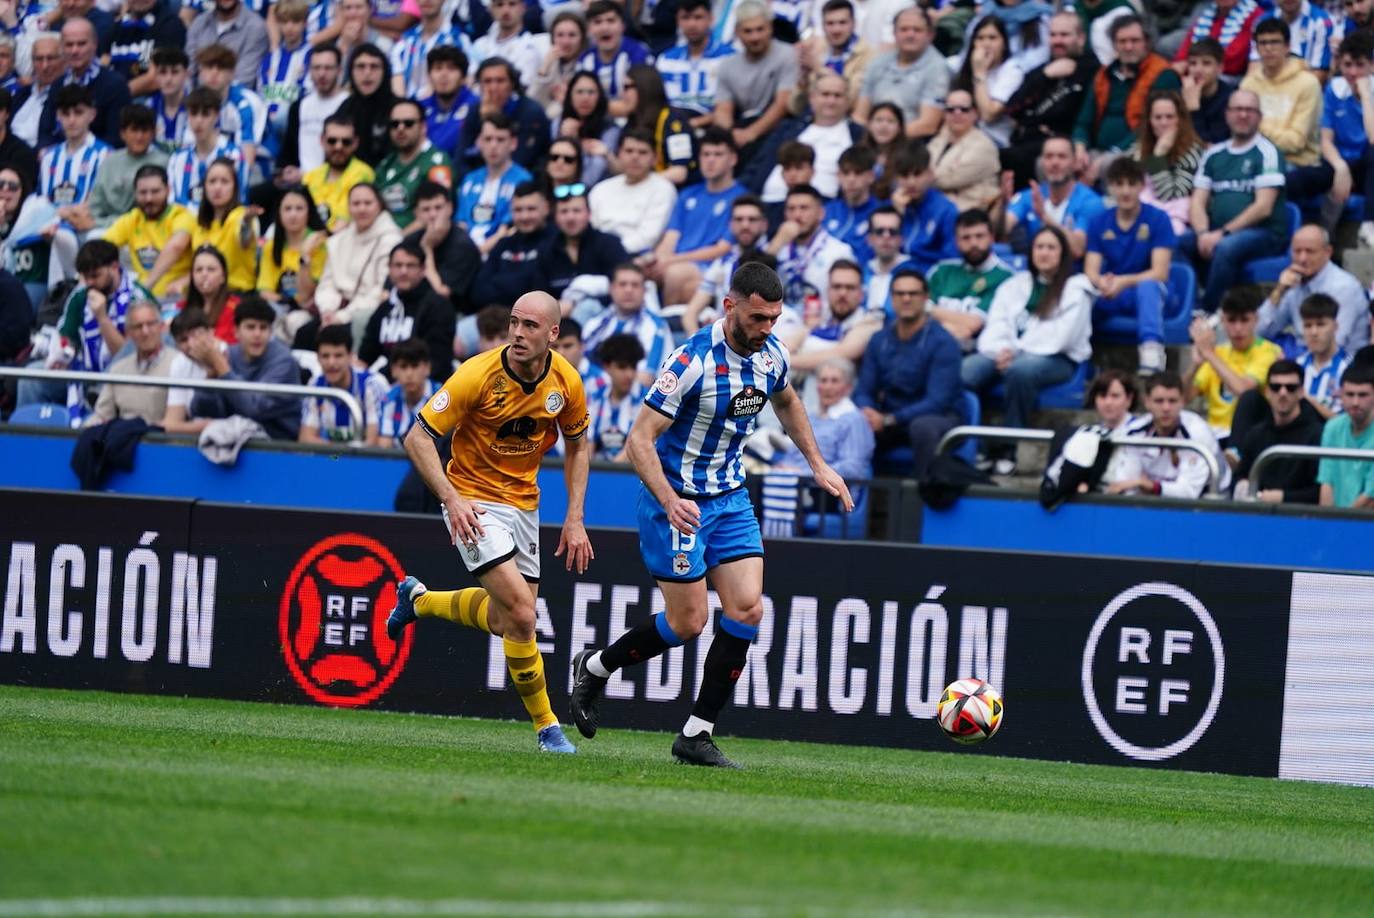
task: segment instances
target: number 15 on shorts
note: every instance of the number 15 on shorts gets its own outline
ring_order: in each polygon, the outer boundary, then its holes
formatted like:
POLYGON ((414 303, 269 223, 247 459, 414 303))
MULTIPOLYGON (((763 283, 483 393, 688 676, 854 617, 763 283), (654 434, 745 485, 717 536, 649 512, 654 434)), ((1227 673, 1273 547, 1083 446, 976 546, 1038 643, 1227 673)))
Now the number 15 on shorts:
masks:
POLYGON ((686 534, 682 533, 675 527, 670 524, 669 528, 670 532, 671 545, 673 552, 690 552, 695 548, 696 542, 696 533, 686 534))

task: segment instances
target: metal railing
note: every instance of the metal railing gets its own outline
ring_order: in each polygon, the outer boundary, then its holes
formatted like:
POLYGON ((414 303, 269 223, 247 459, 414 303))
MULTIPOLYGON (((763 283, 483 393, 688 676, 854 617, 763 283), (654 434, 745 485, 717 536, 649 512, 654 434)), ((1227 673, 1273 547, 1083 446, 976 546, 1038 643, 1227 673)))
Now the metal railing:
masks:
MULTIPOLYGON (((973 438, 1017 442, 1050 442, 1055 436, 1053 431, 1043 430, 971 425, 962 425, 951 429, 942 438, 936 448, 937 454, 945 454, 953 445, 966 439, 973 438)), ((1209 470, 1209 494, 1218 496, 1221 476, 1221 468, 1215 455, 1203 445, 1187 439, 1137 436, 1111 437, 1111 443, 1116 447, 1147 448, 1172 448, 1197 452, 1209 470)))
POLYGON ((361 404, 351 392, 332 387, 256 382, 236 380, 186 379, 68 370, 56 370, 22 367, 0 367, 0 378, 33 379, 60 382, 73 382, 219 391, 240 391, 300 398, 317 397, 332 399, 343 403, 349 412, 355 428, 360 431, 364 428, 364 414, 361 404))
POLYGON ((1265 468, 1277 459, 1286 458, 1302 458, 1319 459, 1324 458, 1374 462, 1374 450, 1296 445, 1274 445, 1262 451, 1252 465, 1249 475, 1253 491, 1259 481, 1265 468))

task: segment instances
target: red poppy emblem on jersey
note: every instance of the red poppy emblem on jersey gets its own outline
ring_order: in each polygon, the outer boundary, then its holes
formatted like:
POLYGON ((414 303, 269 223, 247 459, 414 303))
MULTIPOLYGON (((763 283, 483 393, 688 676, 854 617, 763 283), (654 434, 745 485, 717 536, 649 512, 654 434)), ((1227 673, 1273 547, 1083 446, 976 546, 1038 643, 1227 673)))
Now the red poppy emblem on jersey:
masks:
POLYGON ((400 642, 390 640, 384 624, 396 600, 395 584, 405 573, 394 556, 381 542, 357 533, 342 533, 321 540, 306 551, 292 569, 279 603, 279 632, 283 657, 294 680, 311 699, 325 705, 354 707, 368 705, 383 695, 402 672, 412 646, 414 629, 408 629, 400 642))

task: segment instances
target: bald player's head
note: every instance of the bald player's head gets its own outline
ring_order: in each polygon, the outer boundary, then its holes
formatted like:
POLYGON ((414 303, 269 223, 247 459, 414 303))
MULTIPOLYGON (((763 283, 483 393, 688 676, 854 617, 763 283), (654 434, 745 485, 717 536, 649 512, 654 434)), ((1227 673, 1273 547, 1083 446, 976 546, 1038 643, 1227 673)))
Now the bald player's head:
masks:
POLYGON ((521 296, 512 307, 509 336, 511 357, 520 362, 541 364, 558 336, 558 324, 561 319, 561 313, 558 301, 548 293, 541 291, 531 291, 521 296))

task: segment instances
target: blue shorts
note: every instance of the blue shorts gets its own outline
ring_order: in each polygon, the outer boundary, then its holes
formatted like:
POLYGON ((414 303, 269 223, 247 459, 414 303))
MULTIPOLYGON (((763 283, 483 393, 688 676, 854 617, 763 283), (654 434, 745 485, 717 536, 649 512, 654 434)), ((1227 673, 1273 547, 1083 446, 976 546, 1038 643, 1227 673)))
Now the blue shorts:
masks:
POLYGON ((764 553, 760 529, 746 489, 740 488, 723 496, 697 501, 701 515, 699 528, 692 535, 684 535, 670 525, 665 510, 641 483, 638 498, 638 521, 641 553, 646 566, 657 581, 690 582, 702 579, 708 571, 722 564, 748 557, 762 557, 764 553))

